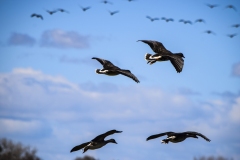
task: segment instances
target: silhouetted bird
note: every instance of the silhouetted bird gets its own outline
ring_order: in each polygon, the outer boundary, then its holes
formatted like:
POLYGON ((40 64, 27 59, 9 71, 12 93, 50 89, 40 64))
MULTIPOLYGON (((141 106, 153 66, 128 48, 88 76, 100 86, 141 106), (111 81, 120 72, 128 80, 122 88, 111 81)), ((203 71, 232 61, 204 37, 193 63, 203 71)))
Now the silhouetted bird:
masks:
POLYGON ((151 18, 150 16, 146 16, 146 18, 150 19, 152 22, 156 20, 159 20, 159 18, 151 18))
POLYGON ((201 22, 205 23, 205 20, 201 19, 198 19, 194 22, 196 23, 197 22, 201 22))
POLYGON ((99 74, 105 74, 109 76, 115 76, 119 74, 121 74, 128 77, 132 79, 136 82, 139 83, 140 81, 132 74, 130 70, 121 69, 118 67, 112 64, 110 61, 94 57, 91 59, 95 59, 103 65, 103 69, 96 69, 96 73, 99 74))
POLYGON ((206 4, 210 9, 211 7, 211 9, 219 6, 220 5, 214 4, 206 4))
POLYGON ((235 7, 232 5, 227 5, 226 8, 232 9, 236 11, 237 11, 236 7, 235 7))
POLYGON ((188 20, 186 20, 180 19, 179 22, 183 22, 185 24, 190 23, 188 24, 192 24, 192 22, 188 20))
POLYGON ((53 11, 45 10, 51 15, 57 12, 56 10, 53 11))
POLYGON ((167 21, 165 22, 173 21, 175 20, 171 18, 167 18, 163 17, 160 19, 167 21))
POLYGON ((43 16, 39 14, 35 14, 35 13, 30 16, 32 17, 41 18, 43 21, 43 16))
POLYGON ((128 0, 126 1, 132 2, 133 1, 137 1, 135 0, 128 0))
POLYGON ((86 11, 91 8, 90 6, 86 7, 83 7, 79 5, 83 11, 86 11))
POLYGON ((59 8, 58 11, 63 12, 70 13, 64 9, 59 8))
POLYGON ((231 26, 237 28, 240 27, 240 24, 235 24, 231 26))
POLYGON ((73 148, 72 148, 70 152, 79 151, 77 150, 83 149, 83 153, 87 151, 88 149, 92 150, 100 148, 104 146, 108 143, 113 143, 117 144, 117 143, 114 139, 104 140, 105 138, 106 137, 112 134, 116 133, 120 133, 123 131, 111 130, 103 134, 99 135, 93 139, 89 142, 84 143, 80 145, 76 146, 73 148))
POLYGON ((113 15, 119 12, 120 11, 109 11, 110 15, 113 15))
POLYGON ((107 4, 113 4, 113 3, 106 0, 105 0, 103 1, 102 2, 102 3, 107 4))
POLYGON ((181 72, 183 68, 184 62, 183 58, 185 58, 183 54, 181 53, 174 53, 174 54, 165 48, 161 42, 149 40, 137 40, 143 42, 149 45, 151 49, 156 53, 152 55, 148 53, 146 53, 145 58, 148 62, 146 62, 150 64, 150 65, 158 61, 166 61, 170 60, 170 61, 175 68, 178 73, 180 73, 181 72))
POLYGON ((153 139, 163 136, 167 135, 167 139, 163 139, 161 142, 165 144, 168 144, 169 141, 173 143, 176 143, 184 141, 185 139, 190 137, 193 138, 198 138, 198 136, 202 137, 203 138, 207 141, 209 142, 212 141, 205 136, 200 133, 191 131, 187 131, 187 132, 178 133, 172 132, 167 132, 154 135, 150 136, 146 139, 147 141, 153 139))
POLYGON ((237 36, 236 32, 235 34, 228 34, 227 36, 231 38, 235 37, 236 36, 237 36))
POLYGON ((210 30, 206 30, 204 33, 216 35, 215 34, 214 32, 210 30))

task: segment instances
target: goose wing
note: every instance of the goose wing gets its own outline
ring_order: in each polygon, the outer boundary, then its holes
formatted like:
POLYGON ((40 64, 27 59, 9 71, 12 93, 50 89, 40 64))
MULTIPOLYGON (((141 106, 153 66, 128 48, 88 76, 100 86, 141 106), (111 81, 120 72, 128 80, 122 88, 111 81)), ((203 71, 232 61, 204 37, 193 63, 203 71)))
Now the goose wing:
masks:
POLYGON ((211 140, 207 138, 207 137, 200 133, 191 131, 188 131, 183 133, 188 134, 197 135, 201 137, 207 141, 210 142, 211 140))
POLYGON ((90 144, 92 142, 87 142, 85 143, 84 143, 80 145, 73 147, 70 152, 78 151, 79 150, 90 144))
POLYGON ((139 83, 140 82, 135 75, 132 74, 130 70, 125 70, 119 69, 121 70, 117 70, 119 73, 133 79, 135 82, 139 83))
POLYGON ((123 131, 111 130, 107 132, 100 135, 99 135, 92 140, 93 142, 96 141, 94 142, 98 141, 96 142, 100 141, 103 141, 105 137, 106 137, 112 134, 116 133, 120 133, 123 131))
POLYGON ((102 64, 104 69, 120 69, 120 68, 112 64, 110 61, 95 57, 91 58, 94 59, 95 59, 102 64))
POLYGON ((157 138, 163 136, 173 134, 175 132, 166 132, 162 133, 149 136, 146 140, 148 141, 149 140, 157 138))
POLYGON ((156 53, 158 53, 162 55, 165 54, 171 54, 171 52, 167 50, 161 42, 150 40, 137 40, 140 41, 149 45, 152 50, 156 53))
POLYGON ((178 73, 180 73, 181 72, 183 68, 184 62, 183 58, 179 57, 175 58, 174 56, 174 58, 170 58, 170 61, 178 73))

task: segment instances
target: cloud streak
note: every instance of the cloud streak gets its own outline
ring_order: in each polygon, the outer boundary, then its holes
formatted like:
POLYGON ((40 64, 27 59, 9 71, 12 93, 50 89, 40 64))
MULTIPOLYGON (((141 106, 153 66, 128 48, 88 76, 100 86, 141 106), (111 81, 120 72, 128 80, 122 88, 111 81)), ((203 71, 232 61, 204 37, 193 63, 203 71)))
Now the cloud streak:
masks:
POLYGON ((36 42, 36 40, 32 37, 26 34, 18 33, 12 33, 8 41, 9 46, 10 45, 23 46, 29 46, 29 47, 33 46, 36 42))
POLYGON ((232 75, 236 77, 240 77, 240 62, 239 62, 235 64, 234 64, 232 68, 232 75))
POLYGON ((74 31, 66 31, 59 29, 54 29, 50 30, 47 30, 43 32, 41 39, 41 46, 44 47, 63 48, 72 48, 81 49, 85 49, 90 47, 89 40, 90 37, 88 36, 82 35, 74 31))

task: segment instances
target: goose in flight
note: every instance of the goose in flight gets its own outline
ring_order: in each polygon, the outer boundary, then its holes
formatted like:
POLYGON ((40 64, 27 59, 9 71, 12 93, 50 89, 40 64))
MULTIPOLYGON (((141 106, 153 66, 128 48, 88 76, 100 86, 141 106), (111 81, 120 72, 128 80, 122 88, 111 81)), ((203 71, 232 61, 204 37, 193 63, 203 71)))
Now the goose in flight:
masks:
POLYGON ((152 135, 150 136, 146 139, 147 141, 153 139, 163 136, 167 135, 167 138, 162 140, 161 142, 165 144, 168 144, 169 141, 173 143, 176 143, 184 141, 185 139, 190 137, 193 138, 198 138, 198 136, 202 137, 204 139, 209 142, 211 141, 211 140, 207 138, 207 137, 200 133, 191 131, 187 131, 187 132, 178 133, 172 132, 168 132, 152 135))
POLYGON ((100 148, 104 146, 108 143, 113 143, 117 144, 117 143, 114 139, 104 140, 105 138, 106 137, 112 134, 116 133, 120 133, 123 131, 111 130, 103 134, 99 135, 90 141, 88 142, 83 143, 72 148, 70 152, 79 151, 77 150, 83 149, 83 153, 87 151, 88 149, 92 150, 100 148))
POLYGON ((168 18, 162 17, 161 20, 165 20, 167 22, 172 21, 173 23, 174 19, 170 18, 168 18))
POLYGON ((34 17, 39 18, 43 20, 43 16, 42 15, 33 13, 31 16, 32 17, 34 17))
POLYGON ((237 28, 240 27, 240 24, 235 24, 231 26, 237 28))
POLYGON ((235 37, 236 36, 237 36, 236 32, 235 34, 228 34, 227 36, 231 38, 235 37))
POLYGON ((219 6, 220 5, 214 4, 206 4, 210 9, 211 7, 211 9, 219 6))
POLYGON ((196 23, 197 22, 201 22, 205 23, 205 20, 203 19, 198 19, 194 22, 196 23))
POLYGON ((106 0, 105 0, 103 1, 102 2, 102 3, 107 4, 113 4, 113 3, 106 0))
POLYGON ((46 12, 47 12, 51 15, 57 12, 56 10, 52 11, 46 10, 46 12))
POLYGON ((138 83, 140 82, 137 78, 137 77, 132 74, 130 70, 121 69, 118 67, 112 64, 110 61, 99 58, 94 57, 91 59, 95 59, 103 65, 103 69, 96 69, 96 73, 99 74, 105 74, 109 76, 114 76, 120 74, 121 74, 128 77, 132 79, 136 82, 138 83))
POLYGON ((120 11, 109 11, 109 12, 111 16, 119 12, 120 11))
POLYGON ((236 11, 237 11, 236 7, 235 7, 232 5, 227 5, 226 8, 232 9, 236 11))
POLYGON ((204 33, 216 35, 215 34, 214 32, 210 30, 206 30, 204 33))
POLYGON ((188 24, 192 24, 193 23, 189 20, 186 20, 180 19, 179 22, 183 22, 185 24, 190 23, 188 24))
POLYGON ((175 68, 178 73, 180 73, 182 71, 184 63, 184 59, 182 58, 185 58, 183 54, 181 53, 174 53, 174 54, 165 48, 163 44, 161 42, 150 40, 137 40, 143 42, 149 45, 151 49, 156 53, 152 55, 148 53, 146 53, 145 58, 148 62, 146 62, 150 64, 150 65, 158 61, 166 61, 170 60, 170 61, 175 68))
POLYGON ((59 8, 57 11, 69 13, 67 10, 59 8))
POLYGON ((146 16, 146 18, 150 19, 152 22, 156 20, 159 20, 159 18, 151 18, 150 16, 146 16))
POLYGON ((86 7, 83 7, 79 5, 83 11, 86 11, 91 8, 90 6, 86 7))

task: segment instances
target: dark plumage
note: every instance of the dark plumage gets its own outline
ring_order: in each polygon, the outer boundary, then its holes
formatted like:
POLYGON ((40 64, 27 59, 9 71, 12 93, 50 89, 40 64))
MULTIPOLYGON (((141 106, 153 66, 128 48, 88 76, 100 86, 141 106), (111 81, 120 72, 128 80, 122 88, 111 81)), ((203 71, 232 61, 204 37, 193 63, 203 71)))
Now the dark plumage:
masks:
POLYGON ((59 8, 57 11, 69 13, 67 10, 59 8))
POLYGON ((90 6, 86 7, 84 7, 80 6, 83 11, 86 11, 90 9, 91 7, 90 6))
POLYGON ((201 19, 198 19, 194 22, 196 23, 197 22, 201 22, 205 23, 205 20, 201 19))
POLYGON ((237 28, 240 27, 240 24, 235 24, 231 26, 237 28))
POLYGON ((43 16, 42 15, 33 13, 31 16, 32 17, 34 17, 39 18, 43 20, 43 16))
POLYGON ((235 34, 228 34, 227 36, 231 38, 235 37, 236 36, 237 36, 236 32, 235 34))
POLYGON ((110 61, 94 57, 91 59, 95 59, 103 65, 103 69, 96 69, 96 73, 101 74, 105 74, 111 76, 115 76, 119 74, 121 74, 128 77, 132 79, 136 82, 139 83, 140 81, 132 74, 130 70, 121 69, 118 67, 112 64, 110 61))
POLYGON ((210 30, 206 30, 204 33, 216 35, 215 34, 214 32, 210 30))
POLYGON ((46 12, 47 12, 51 15, 57 12, 57 10, 52 11, 46 10, 46 12))
POLYGON ((227 5, 226 8, 232 9, 236 11, 237 11, 236 7, 235 7, 232 5, 227 5))
POLYGON ((119 11, 109 11, 109 12, 111 16, 117 13, 119 13, 119 11))
POLYGON ((146 18, 150 19, 152 22, 156 20, 159 20, 159 18, 151 18, 150 16, 146 16, 146 18))
POLYGON ((104 139, 108 136, 115 133, 120 133, 123 131, 111 130, 103 134, 99 135, 90 141, 91 142, 86 142, 80 145, 73 147, 70 152, 79 151, 77 150, 83 149, 83 153, 87 151, 89 149, 93 150, 96 149, 100 148, 107 144, 108 143, 113 143, 117 144, 117 143, 114 139, 110 139, 105 141, 104 139))
POLYGON ((189 24, 187 23, 192 24, 192 22, 188 20, 186 20, 180 19, 179 22, 183 22, 185 24, 189 24))
POLYGON ((113 4, 113 3, 106 0, 105 0, 103 1, 102 2, 102 3, 107 4, 113 4))
POLYGON ((220 5, 214 4, 206 4, 210 9, 211 7, 211 9, 219 6, 220 5))
POLYGON ((168 132, 152 135, 150 136, 146 139, 147 141, 153 139, 163 136, 167 135, 167 138, 162 140, 161 142, 167 144, 168 144, 169 141, 173 143, 176 143, 184 141, 185 139, 190 137, 193 138, 198 138, 198 136, 202 137, 203 138, 207 141, 209 142, 212 141, 205 136, 200 133, 191 131, 187 131, 187 132, 178 133, 172 132, 168 132))
POLYGON ((146 62, 152 64, 158 61, 166 61, 170 60, 170 61, 175 68, 178 73, 180 73, 181 72, 183 68, 184 62, 183 58, 185 58, 183 54, 181 53, 174 53, 174 54, 165 48, 161 42, 149 40, 137 40, 143 42, 149 45, 151 48, 151 49, 156 53, 152 55, 148 53, 145 55, 145 59, 149 62, 146 62))
POLYGON ((161 17, 163 18, 160 19, 167 21, 165 22, 169 22, 172 21, 173 23, 174 19, 170 18, 161 17))

